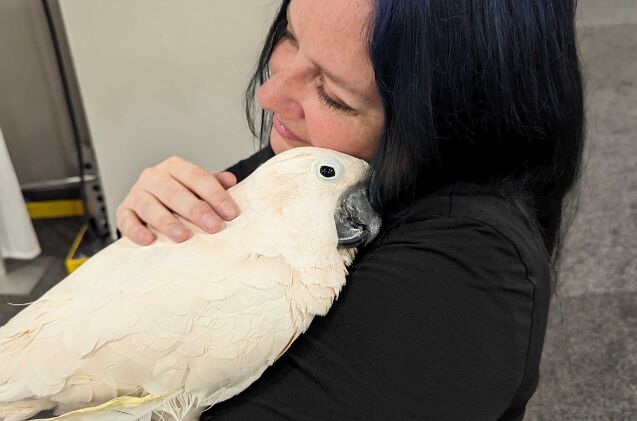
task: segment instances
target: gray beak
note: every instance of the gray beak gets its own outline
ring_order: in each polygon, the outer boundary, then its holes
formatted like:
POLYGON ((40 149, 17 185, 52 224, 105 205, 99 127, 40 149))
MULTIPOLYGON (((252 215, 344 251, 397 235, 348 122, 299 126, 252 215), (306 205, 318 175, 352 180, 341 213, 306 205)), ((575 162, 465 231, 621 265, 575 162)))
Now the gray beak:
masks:
POLYGON ((373 209, 369 200, 367 190, 362 184, 358 184, 349 188, 340 198, 334 215, 337 229, 339 246, 350 247, 355 247, 369 244, 379 233, 382 221, 380 216, 373 209))

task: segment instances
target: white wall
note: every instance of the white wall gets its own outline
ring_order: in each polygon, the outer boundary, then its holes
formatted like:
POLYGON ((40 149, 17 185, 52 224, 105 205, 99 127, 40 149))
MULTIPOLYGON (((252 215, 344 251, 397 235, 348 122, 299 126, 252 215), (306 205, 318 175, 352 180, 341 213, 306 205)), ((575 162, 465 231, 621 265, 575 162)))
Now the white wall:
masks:
POLYGON ((604 26, 622 24, 628 24, 637 22, 637 0, 578 0, 578 24, 581 26, 604 26))
POLYGON ((115 227, 114 211, 144 167, 154 165, 174 153, 212 170, 221 170, 257 150, 244 117, 242 98, 264 37, 279 4, 278 0, 229 1, 225 0, 60 0, 60 6, 102 179, 111 225, 115 227))
POLYGON ((61 79, 43 5, 40 0, 0 0, 0 123, 12 161, 20 183, 40 182, 74 176, 78 174, 76 150, 61 79))

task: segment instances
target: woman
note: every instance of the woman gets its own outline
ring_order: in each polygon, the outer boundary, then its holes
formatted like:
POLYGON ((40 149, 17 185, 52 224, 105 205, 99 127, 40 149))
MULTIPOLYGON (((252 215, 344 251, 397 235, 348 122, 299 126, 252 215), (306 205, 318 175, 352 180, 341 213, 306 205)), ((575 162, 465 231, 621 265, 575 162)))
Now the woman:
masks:
POLYGON ((174 157, 144 172, 118 210, 118 227, 140 245, 154 240, 145 223, 181 242, 192 235, 172 214, 182 215, 210 233, 218 231, 240 211, 225 191, 274 154, 293 147, 313 145, 335 149, 368 160, 376 171, 369 185, 372 200, 385 219, 384 231, 375 242, 359 253, 342 295, 325 318, 317 318, 311 327, 265 375, 242 394, 207 411, 201 419, 230 420, 337 419, 520 420, 536 387, 551 290, 551 272, 560 250, 560 229, 566 197, 578 179, 583 143, 583 91, 575 41, 575 0, 517 0, 513 2, 478 0, 285 0, 272 26, 247 95, 249 117, 255 96, 264 113, 259 124, 263 150, 218 175, 174 157))

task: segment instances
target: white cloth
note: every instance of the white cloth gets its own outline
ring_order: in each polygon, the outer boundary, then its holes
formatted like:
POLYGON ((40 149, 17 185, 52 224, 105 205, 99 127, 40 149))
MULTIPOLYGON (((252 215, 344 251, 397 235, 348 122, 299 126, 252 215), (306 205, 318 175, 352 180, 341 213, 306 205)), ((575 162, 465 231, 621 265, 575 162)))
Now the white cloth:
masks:
POLYGON ((14 170, 5 142, 3 134, 0 127, 0 258, 31 259, 39 255, 41 251, 39 243, 25 205, 17 177, 14 170))

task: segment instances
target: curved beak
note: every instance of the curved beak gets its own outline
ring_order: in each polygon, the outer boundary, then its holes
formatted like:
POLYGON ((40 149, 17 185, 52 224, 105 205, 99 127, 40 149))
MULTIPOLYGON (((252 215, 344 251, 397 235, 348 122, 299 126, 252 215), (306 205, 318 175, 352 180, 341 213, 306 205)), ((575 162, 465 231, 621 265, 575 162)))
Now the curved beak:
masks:
POLYGON ((339 197, 339 202, 334 215, 338 236, 338 242, 339 246, 350 247, 355 247, 369 244, 379 233, 382 222, 380 215, 373 209, 370 203, 367 190, 362 183, 351 187, 339 197))

